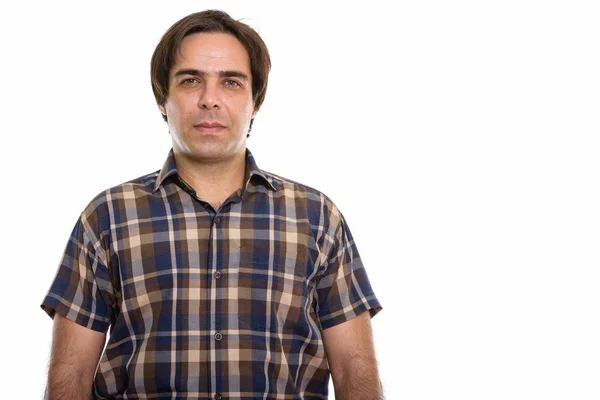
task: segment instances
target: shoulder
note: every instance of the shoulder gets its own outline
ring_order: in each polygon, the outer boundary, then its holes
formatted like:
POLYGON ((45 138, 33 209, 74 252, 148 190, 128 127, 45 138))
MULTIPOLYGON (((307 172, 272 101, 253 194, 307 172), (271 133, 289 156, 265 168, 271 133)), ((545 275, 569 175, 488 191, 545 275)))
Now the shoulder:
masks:
POLYGON ((344 216, 334 201, 326 194, 322 191, 308 185, 293 180, 274 173, 262 170, 263 174, 273 185, 277 190, 275 196, 280 199, 289 204, 296 209, 296 217, 300 217, 304 210, 306 211, 306 216, 317 233, 318 237, 325 236, 323 237, 332 236, 337 229, 345 223, 344 216))
POLYGON ((158 176, 159 170, 133 179, 131 179, 103 190, 96 195, 87 206, 93 209, 97 207, 112 201, 127 198, 133 198, 146 195, 151 195, 158 176), (130 197, 132 193, 135 197, 130 197))
POLYGON ((265 176, 276 188, 278 192, 282 192, 278 195, 298 199, 298 198, 305 199, 308 207, 313 207, 317 206, 328 214, 331 213, 335 215, 341 214, 338 208, 332 199, 322 191, 310 186, 268 171, 262 171, 265 176))
POLYGON ((152 191, 158 175, 159 171, 155 171, 136 178, 131 179, 103 190, 95 195, 85 206, 80 216, 80 221, 85 225, 98 232, 108 231, 112 220, 114 222, 114 210, 117 209, 123 210, 128 206, 123 202, 129 200, 134 201, 143 197, 152 195, 152 191))

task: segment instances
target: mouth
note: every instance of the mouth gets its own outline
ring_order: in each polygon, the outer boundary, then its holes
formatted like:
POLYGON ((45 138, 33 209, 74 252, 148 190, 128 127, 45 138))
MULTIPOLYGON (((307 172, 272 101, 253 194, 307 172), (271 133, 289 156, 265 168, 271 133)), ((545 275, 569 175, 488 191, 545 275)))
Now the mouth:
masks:
POLYGON ((217 133, 224 129, 225 129, 225 127, 218 123, 203 123, 198 125, 194 125, 195 130, 201 133, 217 133))

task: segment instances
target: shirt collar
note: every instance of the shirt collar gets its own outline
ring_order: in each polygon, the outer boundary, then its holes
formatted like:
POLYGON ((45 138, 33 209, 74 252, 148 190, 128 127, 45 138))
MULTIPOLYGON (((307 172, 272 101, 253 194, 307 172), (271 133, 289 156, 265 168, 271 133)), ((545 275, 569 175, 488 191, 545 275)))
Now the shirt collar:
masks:
MULTIPOLYGON (((271 182, 266 176, 264 172, 258 167, 250 150, 246 147, 246 153, 245 186, 247 186, 251 177, 254 175, 259 176, 262 180, 266 182, 269 187, 276 191, 275 182, 271 182)), ((171 175, 178 174, 174 156, 173 148, 171 148, 161 170, 159 172, 153 189, 153 193, 156 192, 165 179, 171 175)))

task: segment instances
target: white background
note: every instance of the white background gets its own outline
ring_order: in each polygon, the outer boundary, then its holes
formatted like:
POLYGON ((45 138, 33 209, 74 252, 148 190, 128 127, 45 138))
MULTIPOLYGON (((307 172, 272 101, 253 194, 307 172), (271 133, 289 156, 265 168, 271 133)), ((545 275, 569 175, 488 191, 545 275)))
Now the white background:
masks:
POLYGON ((428 1, 333 3, 322 1, 280 5, 216 1, 77 3, 23 2, 0 9, 1 142, 2 282, 2 399, 38 399, 43 395, 53 322, 39 307, 53 278, 66 242, 80 212, 99 191, 161 168, 172 142, 152 96, 149 69, 151 55, 162 34, 181 17, 208 8, 220 8, 257 29, 269 48, 273 64, 265 103, 257 116, 248 144, 261 168, 312 186, 330 196, 346 217, 383 311, 372 320, 382 381, 388 399, 592 399, 600 398, 599 244, 600 234, 599 146, 600 66, 600 13, 594 1, 428 1))

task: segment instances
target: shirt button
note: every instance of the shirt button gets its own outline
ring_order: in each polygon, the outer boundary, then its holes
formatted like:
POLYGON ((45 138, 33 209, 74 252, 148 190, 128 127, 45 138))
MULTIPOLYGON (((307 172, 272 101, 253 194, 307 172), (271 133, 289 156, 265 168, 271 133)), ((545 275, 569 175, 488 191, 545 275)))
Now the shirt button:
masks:
POLYGON ((215 271, 214 274, 213 274, 216 279, 219 279, 221 277, 221 273, 219 271, 215 271))
POLYGON ((220 218, 218 217, 217 216, 214 220, 214 222, 218 224, 219 222, 220 224, 220 218))
POLYGON ((217 394, 214 395, 214 399, 217 400, 221 400, 222 396, 221 395, 217 393, 217 394))
POLYGON ((215 336, 215 340, 220 341, 222 338, 222 334, 220 333, 216 333, 215 336))

